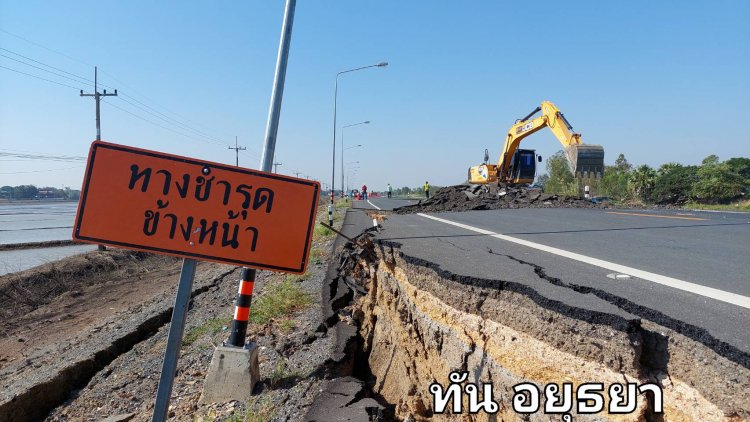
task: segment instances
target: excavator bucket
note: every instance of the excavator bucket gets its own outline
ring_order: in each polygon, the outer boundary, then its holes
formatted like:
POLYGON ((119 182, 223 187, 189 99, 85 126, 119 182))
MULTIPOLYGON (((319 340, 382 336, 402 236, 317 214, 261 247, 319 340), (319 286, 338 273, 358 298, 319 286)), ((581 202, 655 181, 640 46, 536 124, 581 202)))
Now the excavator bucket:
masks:
POLYGON ((566 152, 567 157, 572 171, 575 175, 584 173, 596 175, 597 173, 604 174, 604 150, 602 146, 598 145, 580 144, 570 146, 566 152))

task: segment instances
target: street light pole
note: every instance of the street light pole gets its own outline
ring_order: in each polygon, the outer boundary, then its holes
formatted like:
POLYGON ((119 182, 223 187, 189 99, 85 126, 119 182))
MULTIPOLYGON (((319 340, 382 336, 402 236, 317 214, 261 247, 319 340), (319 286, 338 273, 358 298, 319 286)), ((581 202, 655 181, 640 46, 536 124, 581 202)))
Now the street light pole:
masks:
POLYGON ((335 168, 336 134, 337 128, 336 124, 337 110, 337 89, 339 76, 343 74, 373 67, 384 67, 388 66, 388 62, 382 62, 380 63, 371 65, 347 70, 337 73, 335 80, 334 101, 333 131, 332 160, 331 198, 328 209, 329 219, 329 225, 333 225, 333 209, 335 194, 335 168))
POLYGON ((342 195, 344 192, 344 128, 351 127, 370 123, 370 121, 364 121, 358 123, 342 126, 341 145, 341 177, 342 195))
POLYGON ((347 172, 346 189, 348 192, 350 189, 349 176, 357 173, 357 169, 359 169, 359 167, 354 167, 356 168, 352 168, 347 172))

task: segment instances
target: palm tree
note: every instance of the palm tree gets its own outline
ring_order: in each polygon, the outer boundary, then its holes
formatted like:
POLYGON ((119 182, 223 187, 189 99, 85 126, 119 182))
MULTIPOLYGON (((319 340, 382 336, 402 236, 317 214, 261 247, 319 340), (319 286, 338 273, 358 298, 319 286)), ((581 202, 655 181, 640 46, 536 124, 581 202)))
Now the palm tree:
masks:
POLYGON ((655 182, 656 172, 646 164, 639 166, 631 173, 628 184, 634 197, 645 201, 648 199, 655 182))

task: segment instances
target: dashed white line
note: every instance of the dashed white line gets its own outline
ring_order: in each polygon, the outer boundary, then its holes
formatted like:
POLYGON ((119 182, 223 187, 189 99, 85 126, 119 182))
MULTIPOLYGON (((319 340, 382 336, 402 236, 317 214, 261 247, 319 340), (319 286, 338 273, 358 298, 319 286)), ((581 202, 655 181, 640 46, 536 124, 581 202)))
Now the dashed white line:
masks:
POLYGON ((670 287, 746 308, 750 310, 750 297, 704 286, 670 277, 626 266, 541 244, 497 233, 483 229, 421 213, 417 213, 419 216, 468 230, 525 246, 609 270, 639 278, 670 287))
POLYGON ((367 200, 368 204, 369 204, 374 207, 378 210, 381 210, 381 208, 372 203, 369 199, 367 200))

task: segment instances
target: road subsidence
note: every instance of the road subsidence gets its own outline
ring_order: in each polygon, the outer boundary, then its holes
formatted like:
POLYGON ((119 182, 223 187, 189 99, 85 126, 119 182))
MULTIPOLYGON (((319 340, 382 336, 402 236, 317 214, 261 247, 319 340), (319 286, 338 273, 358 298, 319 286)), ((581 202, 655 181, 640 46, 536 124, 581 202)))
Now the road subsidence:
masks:
MULTIPOLYGON (((371 395, 387 408, 386 413, 403 420, 456 419, 450 405, 442 412, 436 412, 435 383, 446 389, 451 385, 450 373, 466 373, 461 385, 464 394, 468 385, 475 384, 482 395, 482 384, 490 385, 492 399, 499 404, 495 416, 481 409, 471 416, 471 420, 546 420, 545 386, 570 384, 574 392, 586 383, 602 383, 603 411, 584 415, 574 394, 569 413, 576 420, 747 420, 750 416, 750 373, 747 356, 728 350, 705 333, 696 332, 695 328, 653 318, 632 318, 575 308, 542 296, 532 289, 511 280, 478 279, 445 272, 438 265, 404 255, 395 243, 370 243, 369 239, 360 246, 348 245, 339 260, 338 275, 333 281, 328 299, 339 318, 358 328, 358 333, 349 352, 354 358, 354 374, 365 380, 371 395), (617 385, 656 385, 662 392, 662 414, 656 395, 649 393, 638 393, 631 412, 616 415, 608 412, 611 401, 610 386, 617 385), (530 382, 539 388, 539 410, 527 416, 519 413, 514 406, 514 386, 530 382)), ((468 414, 470 404, 469 395, 462 394, 461 411, 468 414)), ((629 305, 610 297, 613 304, 623 309, 629 305)), ((634 315, 651 315, 647 309, 634 315)))

